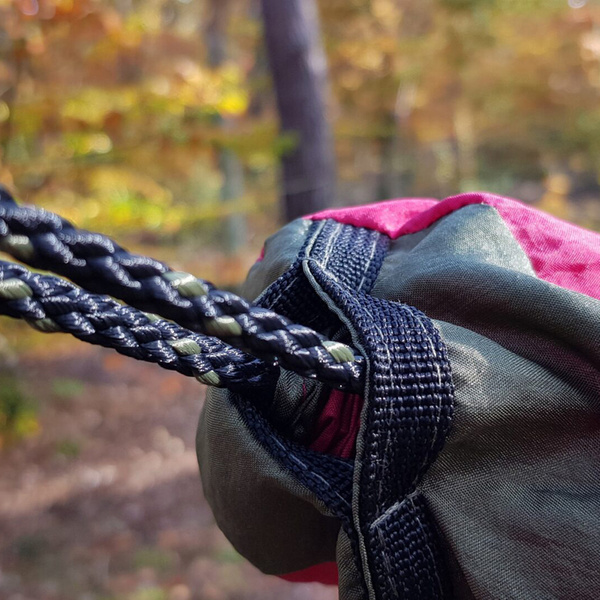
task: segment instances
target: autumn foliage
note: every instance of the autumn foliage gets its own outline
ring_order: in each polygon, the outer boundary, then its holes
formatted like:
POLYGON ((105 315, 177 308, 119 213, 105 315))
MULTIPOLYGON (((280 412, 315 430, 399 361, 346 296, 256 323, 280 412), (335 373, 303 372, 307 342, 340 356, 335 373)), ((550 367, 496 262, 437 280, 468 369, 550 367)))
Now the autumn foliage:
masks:
MULTIPOLYGON (((231 213, 276 215, 277 159, 298 141, 277 135, 277 120, 262 43, 260 16, 251 0, 204 1, 156 0, 3 0, 0 4, 0 180, 14 187, 25 200, 57 210, 83 225, 118 231, 143 230, 169 237, 205 224, 215 225, 231 213), (224 147, 239 156, 244 184, 231 203, 222 203, 223 174, 217 157, 224 147), (218 9, 227 45, 225 59, 216 66, 210 61, 207 28, 218 9)), ((402 195, 442 196, 469 189, 483 189, 519 196, 593 227, 600 222, 597 201, 600 160, 600 44, 598 4, 576 0, 330 0, 321 2, 321 20, 330 71, 331 117, 335 127, 340 185, 339 203, 355 203, 402 195)))

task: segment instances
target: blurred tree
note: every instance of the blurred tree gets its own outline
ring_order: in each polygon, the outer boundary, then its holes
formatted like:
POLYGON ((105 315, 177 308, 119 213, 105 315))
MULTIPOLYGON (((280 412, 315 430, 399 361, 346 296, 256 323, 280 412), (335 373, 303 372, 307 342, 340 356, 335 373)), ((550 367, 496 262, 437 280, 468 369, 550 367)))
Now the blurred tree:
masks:
MULTIPOLYGON (((227 57, 227 23, 234 6, 233 0, 210 0, 209 5, 210 14, 207 25, 204 31, 208 53, 208 63, 211 68, 218 69, 226 63, 227 57)), ((218 161, 223 180, 221 187, 221 198, 224 203, 242 199, 244 191, 244 176, 243 165, 234 150, 220 142, 218 149, 218 161)), ((228 253, 234 254, 241 250, 247 243, 247 227, 244 213, 238 211, 225 216, 224 239, 224 247, 228 253)), ((225 132, 233 130, 236 122, 219 113, 215 115, 215 120, 225 132)))
POLYGON ((320 37, 320 28, 315 0, 262 0, 265 36, 277 100, 282 131, 290 136, 294 148, 282 157, 284 194, 284 216, 286 221, 325 208, 332 203, 335 193, 335 164, 330 124, 326 112, 326 102, 328 87, 326 61, 320 37))
MULTIPOLYGON (((205 221, 225 220, 229 214, 256 211, 255 197, 246 194, 225 205, 220 200, 226 192, 214 147, 235 149, 240 161, 249 162, 270 152, 275 163, 275 127, 265 132, 264 124, 257 124, 259 135, 250 121, 245 129, 239 126, 246 113, 250 93, 247 78, 249 62, 228 59, 215 66, 209 51, 206 36, 197 34, 206 24, 210 8, 208 0, 186 3, 175 0, 141 0, 135 3, 121 2, 42 0, 31 2, 0 2, 0 169, 3 182, 14 185, 20 196, 60 212, 84 226, 111 229, 115 235, 141 230, 148 239, 169 237, 180 232, 196 230, 205 221), (221 127, 219 120, 236 126, 221 127)), ((240 36, 251 52, 259 35, 257 25, 240 36)))
POLYGON ((600 4, 591 2, 572 9, 565 0, 404 0, 325 0, 321 1, 323 30, 338 113, 336 133, 341 189, 344 201, 358 202, 400 193, 439 196, 475 188, 487 188, 500 193, 522 195, 530 200, 540 199, 549 171, 571 172, 577 166, 577 178, 598 179, 597 131, 599 64, 598 24, 600 20, 600 4))
POLYGON ((600 2, 570 3, 559 0, 319 0, 322 43, 319 39, 314 0, 263 0, 265 33, 281 115, 282 134, 278 136, 276 103, 264 65, 260 14, 249 9, 259 0, 135 0, 0 0, 0 180, 15 187, 23 198, 62 212, 84 226, 109 229, 119 236, 132 230, 152 241, 201 232, 215 240, 229 214, 255 215, 268 228, 274 227, 277 162, 283 157, 283 178, 292 216, 310 211, 334 200, 330 121, 335 124, 335 153, 338 173, 337 194, 344 205, 398 195, 442 196, 467 189, 484 188, 537 202, 557 175, 570 179, 569 194, 559 197, 573 209, 560 211, 589 225, 600 222, 599 187, 600 161, 600 2), (333 119, 326 119, 325 46, 330 77, 333 119), (210 33, 219 31, 227 56, 216 61, 210 33), (215 19, 217 9, 228 18, 215 19))

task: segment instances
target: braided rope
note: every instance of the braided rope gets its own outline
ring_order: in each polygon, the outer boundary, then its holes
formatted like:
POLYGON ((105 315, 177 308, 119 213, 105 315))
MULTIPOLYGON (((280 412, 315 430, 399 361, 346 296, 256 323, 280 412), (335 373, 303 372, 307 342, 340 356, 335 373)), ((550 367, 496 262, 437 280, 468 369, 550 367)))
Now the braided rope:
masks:
POLYGON ((359 392, 362 388, 362 360, 348 345, 327 340, 321 335, 308 327, 296 324, 271 310, 255 306, 231 292, 218 290, 212 284, 187 273, 173 271, 163 263, 148 257, 132 254, 101 234, 80 230, 57 215, 38 208, 19 206, 5 190, 0 189, 0 249, 35 268, 53 271, 72 280, 91 292, 110 294, 141 310, 155 313, 172 320, 188 329, 217 337, 260 358, 278 362, 282 367, 342 389, 359 392))
POLYGON ((0 260, 0 314, 24 319, 34 328, 43 332, 64 332, 90 343, 115 349, 122 354, 138 359, 159 364, 161 367, 194 377, 204 384, 240 390, 252 386, 265 386, 273 382, 277 373, 275 368, 265 369, 265 363, 216 339, 191 332, 171 322, 120 304, 109 297, 91 294, 60 278, 32 273, 22 266, 0 260))

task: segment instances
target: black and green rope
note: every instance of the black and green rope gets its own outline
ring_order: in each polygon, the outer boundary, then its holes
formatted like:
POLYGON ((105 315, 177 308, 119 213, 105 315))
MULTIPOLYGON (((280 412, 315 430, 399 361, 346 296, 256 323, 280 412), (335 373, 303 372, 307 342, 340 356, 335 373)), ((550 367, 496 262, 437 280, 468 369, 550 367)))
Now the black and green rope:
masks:
POLYGON ((231 292, 219 290, 213 285, 190 274, 174 271, 162 262, 143 256, 132 254, 101 234, 80 230, 57 215, 35 207, 19 206, 5 190, 0 189, 0 249, 35 268, 56 272, 93 293, 107 293, 126 302, 139 310, 158 314, 177 323, 188 330, 219 338, 231 346, 242 349, 263 360, 263 370, 268 371, 274 364, 341 389, 352 391, 361 390, 363 372, 363 360, 348 345, 328 340, 310 328, 297 324, 271 310, 255 306, 231 292))
POLYGON ((192 332, 174 323, 121 304, 107 296, 91 294, 64 280, 53 276, 32 273, 21 265, 0 261, 0 314, 23 319, 37 330, 44 332, 64 332, 90 343, 112 348, 125 355, 141 360, 156 363, 164 368, 177 371, 187 376, 191 376, 208 385, 227 387, 231 389, 266 386, 273 383, 277 371, 274 367, 266 368, 264 362, 229 346, 217 339, 192 332))

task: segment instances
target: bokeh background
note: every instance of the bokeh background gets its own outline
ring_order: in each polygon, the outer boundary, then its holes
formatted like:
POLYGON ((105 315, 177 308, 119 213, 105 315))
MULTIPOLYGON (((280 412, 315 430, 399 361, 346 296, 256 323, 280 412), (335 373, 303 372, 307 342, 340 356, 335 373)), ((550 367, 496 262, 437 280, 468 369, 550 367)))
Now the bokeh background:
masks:
MULTIPOLYGON (((22 200, 58 212, 83 227, 103 231, 128 246, 230 288, 238 286, 267 236, 280 226, 284 211, 279 163, 295 152, 299 137, 280 132, 278 109, 263 34, 260 1, 245 0, 0 0, 0 181, 22 200)), ((463 191, 483 189, 516 197, 588 228, 600 229, 600 3, 596 0, 320 0, 314 34, 324 50, 329 71, 322 91, 333 138, 337 184, 328 201, 331 205, 357 204, 401 196, 443 197, 463 191)), ((336 590, 317 585, 293 585, 259 574, 236 553, 217 530, 202 495, 193 448, 194 430, 204 391, 197 382, 58 336, 46 337, 6 318, 0 324, 0 598, 15 600, 109 600, 336 599, 336 590)))

